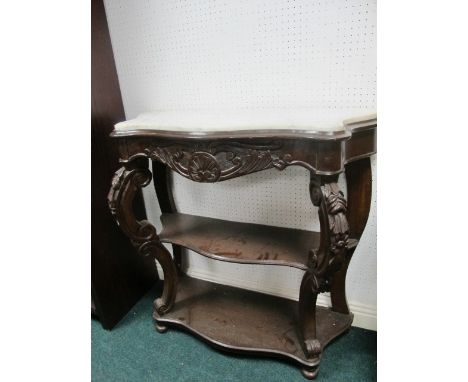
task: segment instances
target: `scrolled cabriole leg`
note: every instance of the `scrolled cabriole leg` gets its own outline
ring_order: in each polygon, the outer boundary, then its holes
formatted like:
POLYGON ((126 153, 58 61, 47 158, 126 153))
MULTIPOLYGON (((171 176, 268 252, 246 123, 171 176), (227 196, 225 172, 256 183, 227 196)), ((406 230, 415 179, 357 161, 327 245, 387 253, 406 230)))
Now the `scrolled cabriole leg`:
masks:
POLYGON ((138 221, 133 212, 133 200, 137 192, 143 187, 147 185, 151 182, 152 175, 148 168, 148 160, 145 158, 137 158, 125 164, 115 173, 108 196, 108 204, 111 212, 120 228, 129 238, 140 254, 144 256, 150 256, 159 262, 164 272, 164 284, 162 296, 155 301, 155 308, 159 314, 164 314, 172 308, 175 300, 177 288, 177 272, 174 263, 170 254, 161 243, 154 227, 151 223, 145 220, 138 221))
MULTIPOLYGON (((334 275, 347 264, 346 257, 349 238, 349 229, 346 217, 346 201, 336 182, 338 178, 332 177, 318 176, 311 173, 309 190, 312 202, 318 209, 321 230, 319 248, 310 251, 308 262, 308 268, 303 277, 301 285, 299 303, 301 330, 303 338, 303 349, 308 359, 319 359, 323 349, 317 335, 316 324, 316 307, 317 295, 322 292, 330 291, 334 275)), ((318 369, 310 371, 306 374, 311 378, 315 377, 318 369)))
POLYGON ((355 248, 355 246, 350 247, 349 226, 346 215, 347 211, 347 202, 342 191, 339 188, 337 183, 333 181, 329 183, 326 183, 322 186, 323 196, 326 206, 326 210, 328 218, 329 240, 329 255, 328 268, 325 272, 329 281, 328 290, 330 291, 332 302, 332 309, 340 313, 348 314, 350 313, 346 299, 345 286, 346 275, 349 263, 355 248))
POLYGON ((171 256, 167 249, 158 241, 150 241, 142 244, 138 249, 141 254, 155 258, 160 264, 164 273, 164 277, 163 292, 161 297, 155 300, 154 305, 155 310, 161 315, 163 315, 171 309, 175 301, 176 291, 177 269, 171 256))

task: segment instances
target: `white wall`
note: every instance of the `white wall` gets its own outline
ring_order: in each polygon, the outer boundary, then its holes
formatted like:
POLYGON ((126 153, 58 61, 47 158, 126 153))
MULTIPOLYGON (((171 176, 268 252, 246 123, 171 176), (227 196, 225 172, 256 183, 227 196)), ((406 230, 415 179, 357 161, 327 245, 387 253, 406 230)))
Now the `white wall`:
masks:
MULTIPOLYGON (((310 107, 333 111, 337 109, 370 111, 376 108, 376 77, 375 0, 330 0, 321 2, 285 0, 253 0, 223 1, 216 0, 178 1, 107 0, 105 4, 120 84, 127 118, 132 118, 142 112, 154 110, 229 108, 310 107)), ((174 179, 176 202, 181 212, 234 220, 318 230, 318 220, 308 194, 308 177, 305 169, 289 168, 280 173, 270 170, 215 184, 197 184, 176 175, 174 179)), ((262 267, 215 262, 193 253, 189 258, 188 272, 196 276, 297 299, 302 272, 284 267, 262 267)), ((376 329, 376 202, 374 189, 370 219, 348 271, 348 299, 355 314, 355 325, 376 329)), ((150 219, 159 227, 159 210, 153 189, 150 185, 145 191, 145 199, 150 219)), ((372 168, 375 177, 376 165, 373 157, 372 168)))

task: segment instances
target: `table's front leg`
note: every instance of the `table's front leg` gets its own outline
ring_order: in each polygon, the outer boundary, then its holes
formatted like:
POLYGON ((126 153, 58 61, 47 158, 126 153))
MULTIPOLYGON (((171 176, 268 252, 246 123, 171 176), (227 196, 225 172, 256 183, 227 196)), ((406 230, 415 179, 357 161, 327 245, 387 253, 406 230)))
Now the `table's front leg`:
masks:
POLYGON ((115 173, 108 196, 108 205, 117 223, 122 230, 130 239, 135 247, 141 255, 152 257, 160 263, 164 273, 164 279, 163 292, 162 296, 155 301, 155 308, 159 314, 164 314, 172 308, 175 300, 177 288, 177 272, 174 263, 170 254, 160 241, 155 228, 151 223, 145 220, 138 221, 133 212, 133 201, 136 193, 143 187, 149 184, 152 178, 151 173, 148 168, 148 160, 145 158, 137 158, 125 164, 115 173))
MULTIPOLYGON (((329 291, 333 283, 333 276, 347 264, 347 249, 349 237, 349 228, 346 216, 347 202, 337 183, 337 176, 318 176, 311 172, 309 189, 312 202, 318 209, 321 230, 320 235, 320 244, 318 249, 311 250, 308 263, 308 269, 305 273, 301 285, 299 302, 301 327, 302 331, 304 352, 309 359, 319 358, 322 352, 322 345, 317 337, 316 326, 316 305, 317 295, 322 292, 329 291)), ((318 367, 302 371, 307 378, 314 378, 318 371, 318 367)))
MULTIPOLYGON (((322 350, 321 342, 317 339, 316 322, 316 304, 319 291, 319 281, 314 273, 310 271, 306 271, 303 277, 300 288, 299 305, 299 310, 300 328, 303 342, 302 343, 303 351, 310 360, 317 359, 317 366, 309 368, 303 368, 302 372, 305 377, 309 379, 315 378, 319 369, 318 365, 320 361, 320 357, 322 350)), ((315 257, 315 252, 310 255, 315 257)))

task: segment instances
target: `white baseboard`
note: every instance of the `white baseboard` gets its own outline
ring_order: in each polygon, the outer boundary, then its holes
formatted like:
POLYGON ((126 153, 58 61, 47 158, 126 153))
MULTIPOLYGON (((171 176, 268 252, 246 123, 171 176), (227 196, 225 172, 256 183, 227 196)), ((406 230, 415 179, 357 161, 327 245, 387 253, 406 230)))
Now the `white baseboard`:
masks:
MULTIPOLYGON (((205 269, 190 267, 186 270, 187 275, 197 278, 216 283, 232 286, 263 293, 298 301, 298 293, 296 289, 292 288, 275 288, 270 286, 268 289, 259 289, 257 285, 252 283, 248 280, 236 278, 232 275, 215 273, 205 269)), ((354 315, 353 326, 375 331, 377 330, 377 314, 376 307, 359 303, 358 302, 348 301, 349 307, 354 315)), ((321 306, 331 306, 330 298, 328 294, 320 294, 317 300, 317 304, 321 306)), ((163 276, 162 268, 157 264, 159 276, 163 276)))

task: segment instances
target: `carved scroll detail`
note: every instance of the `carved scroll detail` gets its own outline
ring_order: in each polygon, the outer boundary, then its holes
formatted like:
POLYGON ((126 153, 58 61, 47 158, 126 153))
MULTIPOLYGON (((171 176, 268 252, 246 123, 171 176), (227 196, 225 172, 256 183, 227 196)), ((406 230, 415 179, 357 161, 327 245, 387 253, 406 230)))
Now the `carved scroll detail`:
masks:
POLYGON ((220 142, 207 142, 209 143, 187 144, 180 143, 144 149, 144 153, 151 159, 160 161, 183 176, 197 182, 216 182, 271 168, 282 170, 291 163, 291 154, 281 155, 279 149, 283 146, 279 143, 274 142, 263 145, 253 145, 245 143, 232 142, 228 144, 220 142))
POLYGON ((199 182, 214 182, 218 180, 221 174, 221 170, 219 165, 215 157, 209 153, 201 152, 195 152, 191 157, 189 161, 187 166, 188 174, 192 180, 199 182))
POLYGON ((346 216, 347 203, 343 193, 335 182, 326 183, 321 187, 318 178, 312 175, 310 189, 311 199, 314 205, 319 207, 319 213, 321 229, 321 241, 319 251, 310 253, 309 260, 309 267, 313 274, 317 277, 318 283, 317 293, 329 290, 330 283, 330 279, 334 272, 338 270, 343 262, 349 239, 349 227, 346 216))
POLYGON ((328 222, 330 237, 330 252, 331 254, 328 265, 329 271, 333 272, 339 269, 343 261, 343 257, 349 240, 349 227, 346 216, 347 204, 343 194, 336 183, 331 183, 323 185, 323 195, 325 199, 328 218, 328 222))
POLYGON ((305 340, 306 354, 307 354, 309 358, 320 355, 321 351, 322 353, 322 348, 321 344, 319 340, 315 338, 311 338, 313 339, 309 339, 305 340))
POLYGON ((132 241, 136 245, 143 242, 151 240, 159 240, 154 226, 146 220, 137 221, 133 214, 132 207, 133 198, 138 189, 147 185, 151 182, 151 172, 146 168, 128 168, 124 166, 117 170, 113 178, 107 200, 109 208, 117 223, 124 232, 132 241))
POLYGON ((171 255, 163 245, 158 241, 149 241, 142 244, 138 249, 139 253, 146 256, 151 256, 159 262, 164 272, 164 283, 162 296, 154 301, 154 307, 157 312, 162 315, 169 311, 173 306, 175 302, 177 289, 177 271, 171 255))
POLYGON ((316 301, 318 293, 330 290, 333 275, 342 265, 347 248, 349 237, 349 228, 346 216, 346 199, 335 182, 326 183, 322 186, 320 177, 311 173, 310 192, 311 200, 315 206, 319 207, 319 214, 321 230, 319 250, 310 250, 308 268, 303 277, 300 290, 300 317, 303 340, 302 345, 304 351, 308 358, 313 358, 319 356, 322 350, 320 342, 317 338, 316 325, 316 301))
POLYGON ((109 208, 117 223, 125 234, 129 237, 135 247, 142 256, 151 256, 160 263, 164 273, 164 282, 163 293, 161 297, 155 301, 155 309, 162 315, 172 308, 176 297, 177 273, 174 263, 170 254, 160 242, 154 226, 146 220, 138 221, 133 213, 133 200, 136 193, 140 188, 149 184, 152 178, 151 172, 145 167, 148 165, 146 159, 144 163, 139 157, 139 159, 129 163, 117 170, 113 178, 108 196, 108 202, 109 208), (145 163, 142 167, 138 166, 145 163))

